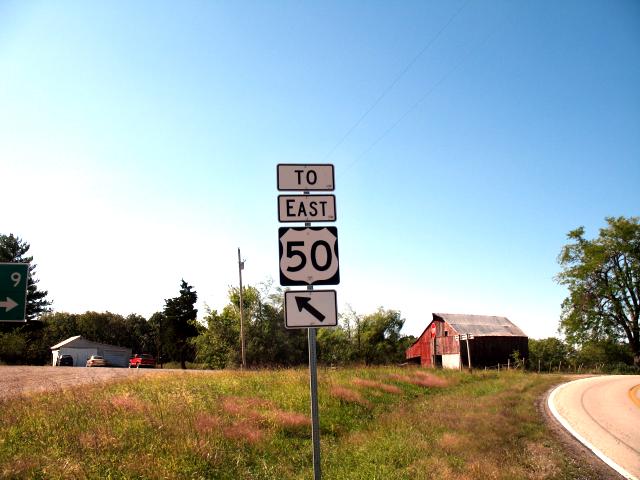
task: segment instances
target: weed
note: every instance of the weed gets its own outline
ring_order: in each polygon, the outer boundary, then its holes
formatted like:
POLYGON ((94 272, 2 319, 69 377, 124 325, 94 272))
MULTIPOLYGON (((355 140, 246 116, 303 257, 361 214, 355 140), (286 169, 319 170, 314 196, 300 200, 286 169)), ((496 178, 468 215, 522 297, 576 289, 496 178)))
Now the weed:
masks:
MULTIPOLYGON (((2 401, 0 420, 0 478, 129 478, 304 479, 312 477, 308 377, 306 368, 249 372, 177 372, 138 376, 113 383, 103 383, 25 397, 18 401, 2 401)), ((320 371, 319 392, 323 471, 326 478, 345 479, 523 479, 572 478, 573 470, 541 421, 533 403, 556 379, 548 376, 491 373, 433 372, 409 368, 378 367, 320 371)))
POLYGON ((363 406, 370 406, 370 402, 363 397, 358 391, 353 390, 346 387, 339 386, 335 386, 330 388, 330 394, 335 397, 342 401, 355 403, 359 404, 363 406))
POLYGON ((354 385, 368 388, 382 391, 387 393, 396 394, 401 394, 402 390, 398 387, 394 385, 387 384, 379 381, 369 380, 361 378, 354 378, 352 382, 354 385))

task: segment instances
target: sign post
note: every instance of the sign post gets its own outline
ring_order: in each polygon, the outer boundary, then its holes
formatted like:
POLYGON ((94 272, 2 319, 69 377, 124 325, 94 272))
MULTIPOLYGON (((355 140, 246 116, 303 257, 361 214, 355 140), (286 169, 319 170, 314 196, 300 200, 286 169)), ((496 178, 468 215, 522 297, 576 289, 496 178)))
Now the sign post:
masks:
POLYGON ((469 368, 469 372, 472 373, 471 355, 470 350, 469 339, 472 338, 473 338, 473 336, 469 334, 466 334, 465 337, 467 349, 468 364, 469 368))
POLYGON ((27 289, 29 263, 0 263, 0 322, 26 322, 27 289))
MULTIPOLYGON (((318 399, 317 380, 317 365, 316 342, 316 328, 308 328, 309 365, 310 377, 311 414, 312 418, 312 432, 313 456, 314 480, 321 480, 320 454, 320 438, 319 415, 318 399)), ((308 289, 314 288, 309 285, 308 289)))
POLYGON ((280 282, 282 286, 306 286, 306 291, 285 291, 284 311, 286 328, 308 328, 308 338, 311 408, 314 480, 321 480, 320 455, 320 440, 317 375, 316 328, 337 326, 337 302, 335 290, 313 290, 314 285, 337 285, 339 281, 338 233, 336 227, 311 227, 311 222, 332 222, 336 220, 335 195, 309 195, 310 191, 334 191, 334 167, 330 164, 277 164, 278 191, 302 191, 303 195, 278 195, 278 218, 280 222, 304 222, 305 227, 279 227, 279 240, 280 282))

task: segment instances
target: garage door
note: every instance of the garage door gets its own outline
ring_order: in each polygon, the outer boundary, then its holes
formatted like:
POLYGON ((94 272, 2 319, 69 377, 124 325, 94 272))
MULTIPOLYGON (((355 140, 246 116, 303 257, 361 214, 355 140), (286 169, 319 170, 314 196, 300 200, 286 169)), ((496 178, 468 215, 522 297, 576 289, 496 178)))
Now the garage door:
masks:
POLYGON ((129 354, 126 352, 110 350, 104 350, 103 355, 105 359, 110 365, 115 366, 124 367, 128 366, 129 354))

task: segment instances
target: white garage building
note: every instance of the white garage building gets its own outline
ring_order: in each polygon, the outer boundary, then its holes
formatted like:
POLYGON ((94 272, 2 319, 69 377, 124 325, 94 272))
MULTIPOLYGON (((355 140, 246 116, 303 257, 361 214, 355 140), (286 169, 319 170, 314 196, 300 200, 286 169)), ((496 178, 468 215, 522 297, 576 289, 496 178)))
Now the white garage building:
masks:
POLYGON ((58 358, 63 355, 71 355, 73 358, 73 367, 85 367, 87 360, 93 355, 97 355, 101 356, 108 362, 110 366, 127 367, 131 356, 132 350, 129 348, 122 347, 90 341, 80 336, 73 336, 51 347, 53 359, 51 365, 56 366, 58 358))

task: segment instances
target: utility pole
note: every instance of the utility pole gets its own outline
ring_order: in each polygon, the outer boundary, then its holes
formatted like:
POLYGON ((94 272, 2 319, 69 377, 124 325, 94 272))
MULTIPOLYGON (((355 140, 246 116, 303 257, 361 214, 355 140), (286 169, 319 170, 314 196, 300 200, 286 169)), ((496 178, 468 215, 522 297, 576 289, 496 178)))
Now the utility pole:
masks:
POLYGON ((238 248, 238 257, 239 279, 239 295, 240 317, 240 326, 241 348, 241 353, 242 369, 246 369, 245 341, 244 334, 244 329, 243 322, 244 324, 243 301, 242 271, 244 268, 244 262, 241 258, 240 248, 238 248))

